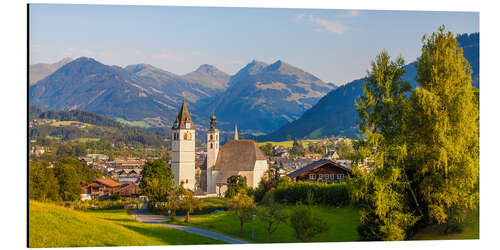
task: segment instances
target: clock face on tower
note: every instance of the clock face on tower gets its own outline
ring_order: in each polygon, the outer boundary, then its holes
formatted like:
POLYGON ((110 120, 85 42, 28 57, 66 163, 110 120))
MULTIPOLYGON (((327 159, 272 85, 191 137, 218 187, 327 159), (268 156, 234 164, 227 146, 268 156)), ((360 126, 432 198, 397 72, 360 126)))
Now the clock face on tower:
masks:
POLYGON ((186 124, 186 128, 189 129, 190 127, 190 123, 188 121, 186 124))

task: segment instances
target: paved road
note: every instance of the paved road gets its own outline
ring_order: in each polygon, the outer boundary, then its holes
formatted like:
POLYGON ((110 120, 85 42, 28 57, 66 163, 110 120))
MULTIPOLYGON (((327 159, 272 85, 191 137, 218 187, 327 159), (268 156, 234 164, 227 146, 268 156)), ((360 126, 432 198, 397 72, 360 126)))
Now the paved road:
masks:
POLYGON ((210 238, 233 244, 249 244, 249 242, 244 241, 237 239, 218 233, 198 228, 188 226, 169 224, 164 222, 169 220, 168 216, 150 214, 144 206, 137 212, 131 216, 138 221, 145 223, 156 224, 192 233, 204 236, 210 238))

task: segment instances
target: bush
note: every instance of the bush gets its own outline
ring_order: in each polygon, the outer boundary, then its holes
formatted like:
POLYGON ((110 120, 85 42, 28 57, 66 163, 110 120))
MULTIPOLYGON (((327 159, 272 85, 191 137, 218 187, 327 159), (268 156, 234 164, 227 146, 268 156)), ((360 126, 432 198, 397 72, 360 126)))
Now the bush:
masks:
POLYGON ((80 201, 76 202, 73 204, 75 209, 82 210, 96 209, 97 210, 117 209, 121 209, 135 207, 136 209, 140 207, 140 202, 136 200, 119 200, 113 201, 109 200, 103 201, 93 200, 89 200, 91 201, 80 201))
MULTIPOLYGON (((225 203, 225 199, 213 198, 201 198, 200 201, 200 206, 193 211, 190 215, 208 214, 213 212, 217 210, 228 210, 225 203)), ((158 214, 168 215, 168 211, 169 209, 166 202, 156 203, 156 208, 151 205, 150 209, 153 213, 158 214)), ((187 211, 183 208, 179 208, 174 211, 178 215, 185 215, 187 211)))
POLYGON ((319 204, 337 206, 346 204, 350 202, 351 195, 349 186, 345 183, 332 184, 318 183, 296 182, 285 186, 281 186, 275 189, 274 193, 276 201, 283 203, 296 204, 294 203, 300 202, 304 204, 319 204))

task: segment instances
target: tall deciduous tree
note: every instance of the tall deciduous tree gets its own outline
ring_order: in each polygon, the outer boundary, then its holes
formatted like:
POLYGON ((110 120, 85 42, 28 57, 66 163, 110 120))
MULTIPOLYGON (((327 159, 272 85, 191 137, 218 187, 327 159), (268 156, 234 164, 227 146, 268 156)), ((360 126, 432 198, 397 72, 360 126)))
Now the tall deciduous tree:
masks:
POLYGON ((174 188, 174 180, 173 182, 174 175, 170 167, 167 166, 166 162, 159 158, 158 160, 146 162, 142 172, 141 171, 142 177, 140 184, 141 191, 146 195, 151 202, 163 202, 167 201, 169 192, 171 190, 174 188))
POLYGON ((368 80, 364 84, 364 95, 360 97, 360 102, 355 105, 359 114, 360 120, 359 124, 361 132, 365 135, 365 139, 360 140, 358 144, 361 160, 369 159, 368 166, 356 167, 353 172, 355 177, 352 181, 354 198, 358 200, 361 206, 358 232, 363 240, 404 240, 406 236, 406 230, 416 222, 417 218, 408 206, 407 194, 409 186, 408 180, 404 170, 404 161, 407 151, 404 134, 406 130, 405 116, 408 108, 408 98, 406 94, 410 91, 411 87, 409 83, 401 79, 405 72, 403 58, 399 57, 392 62, 388 54, 384 49, 371 64, 371 70, 368 75, 368 80))
POLYGON ((479 114, 478 97, 472 84, 471 76, 472 70, 457 42, 456 37, 442 26, 429 37, 424 36, 423 41, 422 53, 417 62, 418 73, 416 79, 420 86, 414 90, 411 99, 411 107, 408 120, 411 127, 409 135, 409 153, 411 164, 409 171, 417 189, 419 197, 424 205, 428 222, 446 223, 461 222, 467 209, 473 208, 478 200, 479 158, 479 114))

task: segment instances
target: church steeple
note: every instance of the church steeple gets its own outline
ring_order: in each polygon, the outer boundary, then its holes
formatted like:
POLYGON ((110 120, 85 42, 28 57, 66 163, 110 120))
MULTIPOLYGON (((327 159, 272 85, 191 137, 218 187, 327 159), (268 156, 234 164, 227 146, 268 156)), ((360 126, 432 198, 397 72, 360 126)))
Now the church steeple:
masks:
POLYGON ((235 124, 234 139, 234 140, 238 140, 238 135, 237 124, 235 124))
POLYGON ((194 129, 195 127, 188 110, 185 100, 184 99, 181 109, 178 114, 172 128, 175 129, 194 129))

